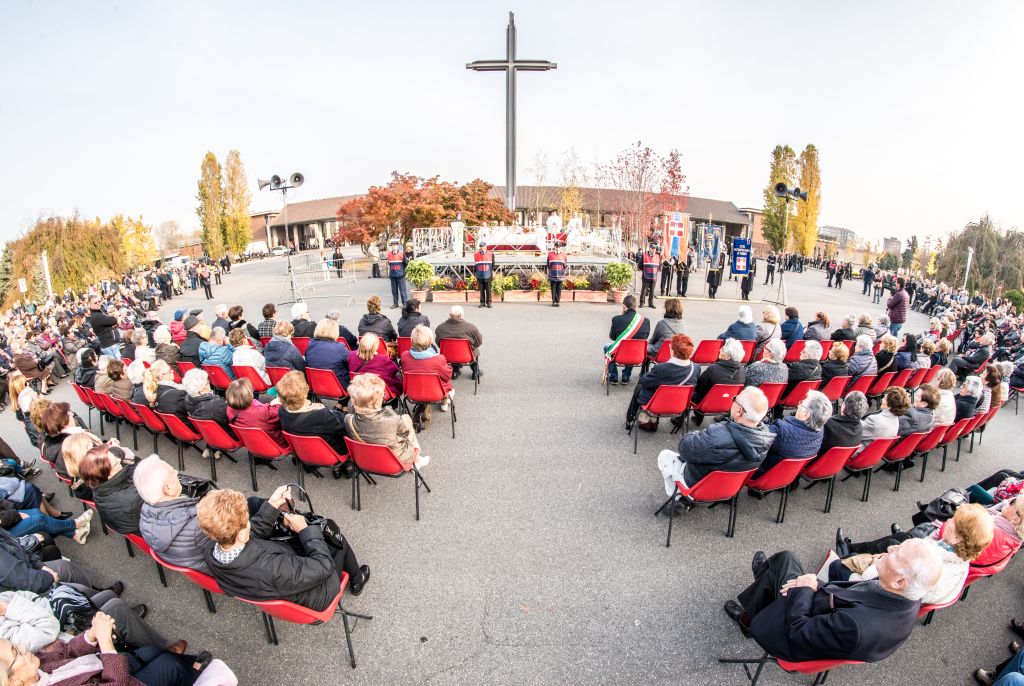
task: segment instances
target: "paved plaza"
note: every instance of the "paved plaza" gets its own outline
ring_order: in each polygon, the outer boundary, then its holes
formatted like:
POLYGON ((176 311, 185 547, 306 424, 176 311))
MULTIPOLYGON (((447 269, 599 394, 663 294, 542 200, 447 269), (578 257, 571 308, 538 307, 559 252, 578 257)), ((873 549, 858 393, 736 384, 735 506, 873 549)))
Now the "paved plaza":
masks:
MULTIPOLYGON (((792 493, 785 524, 775 524, 777 494, 760 501, 741 495, 736 538, 724 537, 728 508, 698 508, 675 520, 672 548, 664 548, 667 519, 652 516, 665 497, 654 457, 679 441, 663 427, 657 434, 641 434, 638 456, 622 426, 631 388, 601 386, 601 348, 618 305, 566 304, 557 310, 542 304, 502 304, 480 311, 470 302, 465 312, 484 334, 480 363, 485 373, 477 396, 468 375, 456 380, 457 438, 452 440, 445 415, 438 413, 419 441, 432 460, 423 473, 434 492, 423 495, 421 521, 414 521, 412 480, 381 480, 363 490, 363 511, 350 510, 350 481, 306 478, 316 509, 335 519, 373 576, 363 595, 342 599, 348 609, 374 615, 373 621, 358 620, 352 635, 359 668, 349 669, 340 620, 319 627, 276 624, 281 646, 267 645, 256 609, 219 596, 216 615, 206 613, 198 587, 171 573, 168 588, 160 587, 152 561, 139 555, 129 560, 121 536, 94 533, 86 547, 61 542, 65 552, 106 579, 123 578, 130 602, 147 602, 155 627, 225 660, 246 684, 741 684, 741 668, 717 664, 717 657, 760 656, 760 648, 740 635, 721 607, 750 581, 750 557, 757 550, 793 549, 809 568, 817 566, 840 525, 855 539, 881 536, 894 520, 908 528, 916 500, 929 500, 950 486, 965 486, 1005 466, 1020 467, 1013 438, 1024 422, 1005 409, 990 425, 982 445, 940 474, 934 458, 924 484, 908 472, 899 493, 892 492, 892 474, 876 474, 869 503, 861 503, 859 479, 838 485, 832 514, 822 514, 825 486, 792 493)), ((895 655, 883 663, 835 671, 829 684, 968 684, 971 670, 1004 660, 1011 633, 1005 628, 1018 604, 1022 570, 1019 562, 1003 574, 975 585, 967 601, 937 614, 933 625, 919 628, 895 655)), ((284 273, 284 257, 236 266, 208 303, 199 290, 174 299, 161 313, 189 306, 206 307, 206 320, 212 323, 214 303, 243 304, 249 322, 260 322, 260 306, 278 297, 284 273)), ((826 288, 823 273, 786 274, 790 304, 797 306, 805 323, 821 308, 835 320, 847 312, 883 314, 852 280, 841 291, 826 288)), ((735 318, 737 302, 686 301, 685 330, 696 340, 717 336, 735 318)), ((341 306, 342 322, 354 331, 368 295, 378 293, 390 305, 387 280, 369 280, 363 270, 355 285, 356 304, 341 306)), ((239 464, 219 463, 220 485, 250 492, 248 468, 241 455, 239 464)), ((5 438, 25 457, 33 451, 10 411, 2 418, 5 438)), ((295 477, 291 467, 275 472, 260 468, 261 496, 295 477)), ((787 674, 767 668, 763 684, 809 684, 813 678, 787 674)), ((48 470, 36 482, 57 494, 63 509, 76 507, 48 470)), ((186 460, 189 473, 207 475, 208 465, 193 451, 186 460)), ((448 305, 423 305, 434 327, 445 319, 448 305)), ((320 299, 309 302, 315 320, 339 302, 320 299)), ((65 382, 53 396, 82 410, 65 382)), ((923 331, 927 318, 911 311, 906 330, 923 331)), ((759 283, 750 303, 758 320, 764 289, 759 283)), ((736 282, 725 282, 719 296, 738 297, 736 282)), ((174 446, 161 440, 160 453, 173 463, 174 446)), ((641 311, 657 322, 660 309, 641 311)), ((385 311, 396 322, 398 309, 385 311)))

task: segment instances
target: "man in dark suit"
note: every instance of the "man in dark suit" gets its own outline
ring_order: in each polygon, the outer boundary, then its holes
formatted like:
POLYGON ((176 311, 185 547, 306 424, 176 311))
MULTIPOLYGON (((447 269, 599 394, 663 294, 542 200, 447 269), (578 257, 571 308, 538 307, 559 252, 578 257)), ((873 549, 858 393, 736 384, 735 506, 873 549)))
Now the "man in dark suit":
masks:
MULTIPOLYGON (((609 336, 612 342, 604 347, 606 356, 610 355, 618 345, 620 337, 624 339, 648 339, 650 331, 650 324, 649 320, 636 312, 636 298, 632 295, 626 295, 623 301, 623 312, 612 319, 609 336)), ((619 384, 619 372, 618 365, 608 362, 607 383, 612 384, 619 384)), ((622 375, 622 385, 628 384, 632 371, 632 367, 623 366, 622 375)))
POLYGON ((879 578, 865 581, 821 583, 815 574, 805 574, 794 554, 784 551, 766 559, 763 552, 756 553, 752 562, 755 581, 738 596, 739 602, 730 599, 725 605, 725 612, 739 624, 745 635, 751 636, 774 657, 792 661, 843 659, 875 662, 888 657, 907 639, 916 623, 920 601, 938 581, 943 563, 936 545, 924 539, 909 539, 875 560, 879 578))

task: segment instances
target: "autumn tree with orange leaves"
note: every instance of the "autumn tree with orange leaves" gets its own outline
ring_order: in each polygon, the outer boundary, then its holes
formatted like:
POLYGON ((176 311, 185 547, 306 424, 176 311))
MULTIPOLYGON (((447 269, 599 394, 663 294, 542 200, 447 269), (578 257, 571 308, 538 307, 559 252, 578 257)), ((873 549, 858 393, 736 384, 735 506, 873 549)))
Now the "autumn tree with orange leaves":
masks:
POLYGON ((506 209, 502 200, 491 195, 492 185, 477 179, 462 185, 442 180, 436 176, 428 178, 394 172, 388 185, 371 187, 366 195, 346 202, 338 210, 339 227, 334 239, 366 246, 384 234, 408 240, 414 228, 444 225, 453 221, 460 215, 465 223, 471 226, 494 222, 511 222, 515 217, 506 209))

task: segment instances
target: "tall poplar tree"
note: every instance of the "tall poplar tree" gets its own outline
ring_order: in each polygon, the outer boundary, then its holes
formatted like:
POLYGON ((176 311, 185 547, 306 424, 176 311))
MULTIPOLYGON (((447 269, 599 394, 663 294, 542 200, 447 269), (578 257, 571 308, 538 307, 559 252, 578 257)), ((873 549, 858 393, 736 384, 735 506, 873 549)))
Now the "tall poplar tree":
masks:
POLYGON ((796 212, 790 223, 795 250, 800 254, 806 256, 812 255, 818 235, 818 218, 820 213, 821 183, 818 152, 814 144, 808 144, 802 152, 799 159, 800 180, 799 188, 808 194, 807 201, 796 201, 796 212))
POLYGON ((782 182, 791 187, 796 175, 796 154, 790 146, 777 145, 772 152, 772 159, 769 182, 764 191, 763 235, 775 251, 783 251, 788 241, 788 233, 785 222, 788 205, 784 199, 775 195, 774 188, 777 183, 782 182))
POLYGON ((224 180, 223 191, 225 226, 225 245, 228 251, 235 254, 242 253, 251 241, 252 235, 249 208, 251 198, 244 166, 237 150, 230 150, 227 156, 224 168, 224 180))
POLYGON ((221 166, 213 152, 207 152, 202 163, 197 198, 199 202, 196 211, 201 223, 201 243, 207 254, 214 259, 219 259, 225 253, 224 228, 224 209, 221 166))
POLYGON ((8 243, 3 246, 2 256, 0 256, 0 302, 5 301, 13 283, 13 250, 11 244, 8 243))

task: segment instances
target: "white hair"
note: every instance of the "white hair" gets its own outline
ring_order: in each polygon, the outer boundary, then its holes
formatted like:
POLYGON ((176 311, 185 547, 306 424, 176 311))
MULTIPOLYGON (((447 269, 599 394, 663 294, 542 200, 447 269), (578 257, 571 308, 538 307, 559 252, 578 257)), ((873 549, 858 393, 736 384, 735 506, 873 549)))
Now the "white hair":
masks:
POLYGON ((142 383, 146 367, 142 360, 135 360, 126 368, 126 375, 130 382, 134 385, 142 383))
POLYGON ((784 361, 787 351, 785 344, 781 339, 771 339, 766 343, 765 348, 775 362, 780 363, 784 361))
POLYGON ((456 305, 451 308, 450 313, 450 317, 453 319, 459 320, 463 319, 464 315, 464 307, 456 305))
POLYGON ((160 459, 159 455, 153 454, 137 463, 133 475, 133 482, 139 495, 145 503, 153 505, 164 500, 163 486, 173 476, 173 467, 160 459))
POLYGON ((194 368, 185 373, 182 379, 182 385, 190 397, 198 397, 212 392, 210 386, 207 372, 199 368, 194 368))
POLYGON ((963 385, 971 396, 980 397, 983 389, 983 384, 982 379, 978 376, 972 375, 966 377, 963 385))
POLYGON ((738 308, 738 317, 739 321, 745 324, 753 323, 753 317, 752 312, 750 307, 746 305, 743 305, 738 308))
POLYGON ((871 351, 873 347, 873 342, 869 335, 862 334, 856 337, 856 343, 855 347, 856 351, 871 351))
POLYGON ((298 302, 293 304, 291 308, 291 315, 292 319, 300 319, 304 315, 308 314, 308 305, 303 302, 298 302))
POLYGON ((173 341, 169 327, 166 325, 161 325, 154 330, 154 340, 156 344, 169 344, 173 341))
POLYGON ((853 328, 857 323, 857 315, 851 314, 846 314, 843 319, 843 323, 849 325, 849 328, 853 328))
POLYGON ((768 412, 768 401, 766 396, 759 388, 752 386, 747 386, 736 397, 736 401, 743 410, 745 417, 755 423, 760 422, 768 412))
POLYGON ((109 363, 112 358, 106 355, 100 355, 97 362, 97 368, 98 372, 106 373, 107 368, 109 363))
POLYGON ((223 303, 216 305, 214 312, 219 317, 225 317, 227 314, 229 309, 227 305, 223 303))
POLYGON ((813 359, 820 360, 822 353, 822 348, 821 343, 815 340, 807 340, 801 357, 808 359, 813 359))
POLYGON ((212 328, 210 335, 210 339, 220 339, 226 337, 226 332, 223 327, 218 326, 212 328))
POLYGON ((900 544, 902 558, 905 566, 897 571, 906 578, 906 584, 901 595, 909 600, 919 600, 927 595, 936 585, 941 575, 942 561, 938 546, 930 540, 919 538, 911 538, 900 544))
POLYGON ((810 415, 806 423, 814 431, 820 431, 832 415, 832 403, 824 394, 818 391, 809 391, 806 396, 803 402, 804 407, 810 415))
POLYGON ((728 358, 736 362, 742 362, 745 356, 745 351, 740 341, 730 338, 726 340, 721 349, 723 353, 725 353, 728 358))

